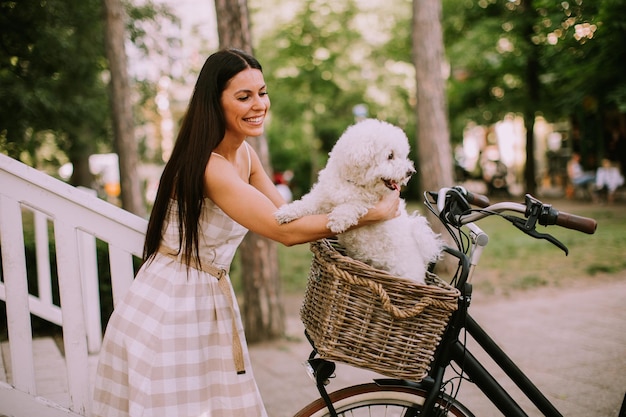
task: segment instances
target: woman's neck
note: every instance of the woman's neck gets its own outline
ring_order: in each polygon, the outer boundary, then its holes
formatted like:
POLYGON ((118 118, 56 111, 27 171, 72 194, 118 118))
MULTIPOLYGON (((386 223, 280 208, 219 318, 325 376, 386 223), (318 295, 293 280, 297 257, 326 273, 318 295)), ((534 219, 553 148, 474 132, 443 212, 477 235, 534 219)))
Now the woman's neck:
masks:
POLYGON ((239 150, 245 140, 245 137, 237 138, 225 136, 218 146, 212 151, 219 154, 228 160, 235 161, 239 150))

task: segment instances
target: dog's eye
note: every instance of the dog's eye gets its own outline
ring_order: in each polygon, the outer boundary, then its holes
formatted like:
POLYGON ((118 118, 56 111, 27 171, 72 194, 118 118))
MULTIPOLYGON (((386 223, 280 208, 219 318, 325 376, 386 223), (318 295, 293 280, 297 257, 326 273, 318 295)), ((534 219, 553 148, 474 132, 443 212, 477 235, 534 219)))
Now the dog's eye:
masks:
POLYGON ((389 152, 388 159, 389 160, 395 159, 394 158, 394 154, 392 151, 390 154, 389 152))

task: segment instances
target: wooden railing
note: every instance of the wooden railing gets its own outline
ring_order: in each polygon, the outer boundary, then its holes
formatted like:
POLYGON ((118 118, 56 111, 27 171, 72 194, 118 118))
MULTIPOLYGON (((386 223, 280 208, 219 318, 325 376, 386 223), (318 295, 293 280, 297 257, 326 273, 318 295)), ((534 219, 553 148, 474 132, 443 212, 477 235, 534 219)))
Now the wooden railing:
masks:
POLYGON ((6 310, 12 374, 10 383, 0 383, 0 415, 23 416, 91 416, 91 387, 89 381, 88 353, 99 351, 101 340, 99 280, 96 257, 96 238, 106 243, 108 247, 113 303, 120 299, 130 285, 134 276, 133 257, 141 257, 147 221, 143 219, 10 158, 0 153, 0 248, 2 259, 2 280, 0 284, 0 299, 6 302, 6 310), (36 391, 30 313, 62 326, 70 405, 69 410, 39 397, 36 391), (31 214, 35 232, 37 275, 37 294, 29 294, 24 241, 24 219, 31 214), (54 238, 60 307, 53 303, 49 251, 49 239, 54 238))

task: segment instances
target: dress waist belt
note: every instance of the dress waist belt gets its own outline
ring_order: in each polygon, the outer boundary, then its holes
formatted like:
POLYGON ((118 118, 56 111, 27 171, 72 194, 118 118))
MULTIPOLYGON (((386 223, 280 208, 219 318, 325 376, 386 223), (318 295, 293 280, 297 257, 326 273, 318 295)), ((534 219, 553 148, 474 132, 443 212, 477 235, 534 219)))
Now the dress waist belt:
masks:
MULTIPOLYGON (((228 275, 226 270, 218 267, 211 263, 206 263, 197 264, 197 260, 193 259, 190 267, 207 273, 218 278, 218 285, 229 302, 231 311, 233 339, 233 357, 237 374, 245 374, 245 367, 243 357, 243 350, 236 323, 236 317, 234 305, 234 301, 229 283, 225 277, 228 275)), ((158 252, 159 253, 184 264, 186 264, 182 256, 178 255, 175 250, 160 245, 158 252)))

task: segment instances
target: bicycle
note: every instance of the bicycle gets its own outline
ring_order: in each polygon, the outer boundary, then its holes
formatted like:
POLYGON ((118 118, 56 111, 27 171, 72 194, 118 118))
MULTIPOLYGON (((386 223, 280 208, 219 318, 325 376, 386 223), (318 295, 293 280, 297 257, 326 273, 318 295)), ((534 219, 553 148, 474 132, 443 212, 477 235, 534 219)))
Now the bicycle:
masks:
MULTIPOLYGON (((523 409, 502 387, 465 345, 466 335, 470 335, 520 389, 523 394, 547 417, 563 417, 555 407, 468 313, 472 295, 471 277, 489 240, 487 234, 475 223, 494 214, 508 221, 519 230, 534 238, 547 240, 568 254, 567 247, 551 235, 536 231, 536 224, 544 226, 555 225, 593 235, 597 227, 596 220, 559 211, 528 194, 523 203, 503 202, 491 204, 487 197, 469 192, 464 187, 456 186, 424 194, 426 207, 442 221, 455 243, 456 248, 448 247, 444 251, 458 260, 458 266, 449 284, 458 290, 458 306, 451 315, 432 358, 427 375, 416 380, 393 377, 376 379, 372 382, 344 388, 332 393, 327 393, 326 386, 335 371, 335 362, 320 357, 312 338, 305 332, 313 348, 307 362, 310 375, 314 380, 321 397, 296 413, 295 417, 379 416, 474 417, 470 409, 455 399, 455 392, 447 392, 446 371, 453 369, 456 378, 474 383, 506 417, 528 417, 523 409)), ((626 417, 626 400, 625 396, 619 417, 626 417)))

